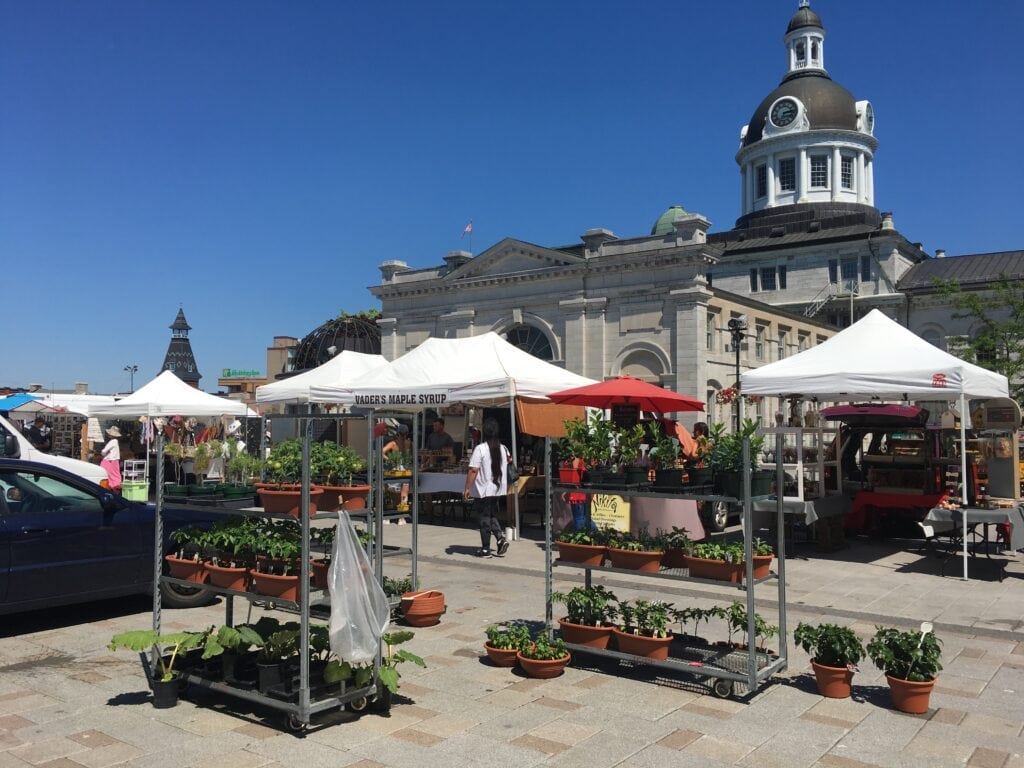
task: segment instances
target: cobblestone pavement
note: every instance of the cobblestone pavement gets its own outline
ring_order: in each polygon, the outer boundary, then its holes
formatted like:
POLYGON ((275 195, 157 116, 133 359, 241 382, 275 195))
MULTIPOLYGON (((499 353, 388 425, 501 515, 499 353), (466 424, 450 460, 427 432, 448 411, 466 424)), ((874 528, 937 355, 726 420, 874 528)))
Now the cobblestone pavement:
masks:
MULTIPOLYGON (((283 730, 279 716, 212 695, 183 701, 171 710, 153 710, 138 661, 131 653, 106 651, 106 643, 114 632, 148 626, 150 618, 145 597, 0 619, 0 768, 104 768, 115 764, 150 768, 294 766, 420 768, 424 766, 729 766, 733 765, 862 767, 1024 766, 1024 632, 1024 568, 1014 562, 1005 581, 962 581, 913 548, 861 543, 827 556, 801 548, 787 563, 790 629, 799 621, 836 620, 869 637, 875 623, 913 625, 931 619, 944 643, 943 670, 926 716, 903 715, 890 709, 884 677, 866 660, 857 676, 852 700, 826 700, 816 694, 806 655, 791 649, 791 668, 753 696, 739 701, 718 699, 685 678, 670 680, 628 668, 573 666, 560 678, 537 682, 481 659, 484 627, 510 619, 543 619, 544 553, 535 541, 515 541, 505 559, 480 560, 471 555, 478 535, 468 527, 422 525, 419 536, 421 585, 444 590, 449 610, 438 626, 418 630, 409 648, 427 659, 426 670, 404 665, 401 693, 389 716, 332 714, 301 736, 283 730)), ((739 591, 613 575, 606 580, 620 597, 659 596, 680 606, 735 600, 739 591)), ((165 611, 165 628, 198 628, 223 621, 222 605, 188 611, 165 611)), ((773 621, 778 615, 775 588, 758 589, 758 610, 773 621)), ((411 526, 391 526, 387 543, 406 543, 411 526)), ((570 588, 580 573, 556 570, 555 588, 570 588)), ((392 557, 386 567, 394 575, 405 575, 409 562, 392 557)))

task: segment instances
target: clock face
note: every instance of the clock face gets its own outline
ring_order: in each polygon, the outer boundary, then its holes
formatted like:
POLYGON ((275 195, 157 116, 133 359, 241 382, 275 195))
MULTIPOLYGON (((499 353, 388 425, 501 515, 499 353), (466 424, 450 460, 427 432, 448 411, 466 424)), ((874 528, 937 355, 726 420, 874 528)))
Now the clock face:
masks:
POLYGON ((794 100, 786 98, 777 101, 771 110, 770 117, 773 124, 778 127, 785 127, 792 123, 795 119, 798 113, 798 105, 794 100))
POLYGON ((867 132, 870 134, 873 133, 874 121, 874 117, 873 108, 870 103, 867 103, 865 111, 865 120, 867 132))

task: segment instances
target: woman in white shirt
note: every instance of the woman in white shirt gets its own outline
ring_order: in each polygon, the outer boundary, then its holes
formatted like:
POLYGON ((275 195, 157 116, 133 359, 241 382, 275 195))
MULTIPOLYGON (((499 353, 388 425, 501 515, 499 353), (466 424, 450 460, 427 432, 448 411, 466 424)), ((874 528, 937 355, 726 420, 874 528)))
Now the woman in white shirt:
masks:
POLYGON ((119 428, 115 426, 107 429, 106 433, 111 439, 106 443, 101 452, 101 467, 106 471, 108 478, 108 487, 112 490, 120 490, 122 483, 120 468, 120 451, 118 439, 121 435, 119 428))
POLYGON ((503 557, 509 546, 498 518, 498 501, 507 494, 507 465, 509 461, 508 451, 499 441, 499 427, 495 419, 486 419, 483 425, 483 441, 475 447, 471 456, 464 495, 465 500, 473 499, 480 526, 481 542, 480 557, 491 557, 490 540, 493 532, 497 544, 496 554, 503 557))

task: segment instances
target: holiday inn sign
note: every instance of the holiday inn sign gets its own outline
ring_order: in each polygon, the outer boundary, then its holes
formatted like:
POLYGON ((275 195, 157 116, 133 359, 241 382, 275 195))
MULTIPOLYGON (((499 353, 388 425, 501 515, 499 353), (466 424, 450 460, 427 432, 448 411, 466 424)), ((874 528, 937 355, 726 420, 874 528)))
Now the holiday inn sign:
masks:
POLYGON ((223 368, 221 374, 221 378, 253 378, 262 377, 262 372, 258 370, 240 369, 223 368))

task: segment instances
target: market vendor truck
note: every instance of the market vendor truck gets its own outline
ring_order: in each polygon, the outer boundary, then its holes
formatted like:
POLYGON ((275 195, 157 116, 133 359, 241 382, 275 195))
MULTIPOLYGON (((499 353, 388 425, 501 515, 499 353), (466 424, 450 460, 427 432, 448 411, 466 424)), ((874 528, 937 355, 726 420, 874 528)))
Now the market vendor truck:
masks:
POLYGON ((106 471, 97 465, 76 459, 47 453, 36 449, 26 437, 9 421, 0 414, 0 458, 19 459, 55 466, 107 488, 108 482, 106 471))

